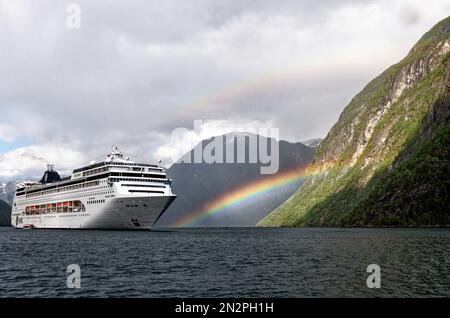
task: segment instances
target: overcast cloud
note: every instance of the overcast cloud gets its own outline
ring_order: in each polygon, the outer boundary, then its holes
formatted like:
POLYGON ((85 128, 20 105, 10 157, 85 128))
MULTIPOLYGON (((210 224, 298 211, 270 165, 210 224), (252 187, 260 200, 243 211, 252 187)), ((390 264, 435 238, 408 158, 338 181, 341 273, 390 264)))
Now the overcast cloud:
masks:
POLYGON ((0 177, 12 178, 24 175, 38 175, 48 161, 64 172, 108 152, 111 144, 119 144, 127 152, 147 161, 163 159, 166 165, 191 147, 201 138, 221 133, 227 127, 242 131, 258 125, 269 125, 280 128, 280 137, 293 142, 325 136, 347 103, 368 81, 404 56, 421 35, 450 12, 450 3, 446 0, 429 2, 420 0, 346 1, 248 1, 240 0, 208 1, 204 0, 176 1, 90 1, 0 0, 0 177), (208 125, 195 137, 178 136, 179 140, 170 137, 172 130, 178 127, 193 129, 194 119, 203 119, 208 125), (69 3, 78 3, 81 8, 81 29, 66 28, 66 8, 69 3))

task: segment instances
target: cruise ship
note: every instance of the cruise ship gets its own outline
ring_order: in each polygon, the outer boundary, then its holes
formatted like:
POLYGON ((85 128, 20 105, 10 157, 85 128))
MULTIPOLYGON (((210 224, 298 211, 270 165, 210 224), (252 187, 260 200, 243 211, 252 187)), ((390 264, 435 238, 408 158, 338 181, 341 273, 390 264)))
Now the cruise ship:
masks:
POLYGON ((77 229, 151 229, 177 196, 172 193, 171 184, 172 180, 168 178, 163 167, 158 165, 133 162, 115 146, 112 151, 103 162, 95 163, 74 170, 72 176, 63 178, 49 165, 40 182, 26 182, 18 184, 12 207, 11 222, 13 227, 26 229, 34 228, 77 229))

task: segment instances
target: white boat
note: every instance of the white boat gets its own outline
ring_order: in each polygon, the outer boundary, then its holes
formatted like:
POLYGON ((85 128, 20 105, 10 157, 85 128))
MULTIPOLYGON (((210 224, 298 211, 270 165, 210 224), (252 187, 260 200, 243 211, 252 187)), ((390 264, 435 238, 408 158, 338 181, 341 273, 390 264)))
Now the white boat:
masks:
POLYGON ((171 181, 167 176, 163 167, 154 164, 136 163, 132 161, 121 152, 116 146, 103 162, 95 163, 74 170, 72 176, 62 179, 50 164, 40 182, 26 182, 18 184, 12 207, 11 221, 12 227, 21 228, 96 229, 151 229, 176 197, 172 192, 171 181))

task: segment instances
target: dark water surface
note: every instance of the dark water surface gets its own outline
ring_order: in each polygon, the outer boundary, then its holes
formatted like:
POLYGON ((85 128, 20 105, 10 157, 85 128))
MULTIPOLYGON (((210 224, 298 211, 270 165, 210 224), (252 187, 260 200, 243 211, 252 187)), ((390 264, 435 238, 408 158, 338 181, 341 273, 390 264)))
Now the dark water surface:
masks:
POLYGON ((0 228, 0 297, 190 297, 318 297, 354 296, 373 297, 406 296, 450 296, 450 230, 446 229, 207 229, 149 232, 117 231, 17 230, 10 228, 0 228), (381 266, 381 289, 369 289, 366 285, 366 268, 371 262, 381 266), (69 264, 78 264, 81 268, 81 290, 68 289, 66 285, 66 269, 69 264))

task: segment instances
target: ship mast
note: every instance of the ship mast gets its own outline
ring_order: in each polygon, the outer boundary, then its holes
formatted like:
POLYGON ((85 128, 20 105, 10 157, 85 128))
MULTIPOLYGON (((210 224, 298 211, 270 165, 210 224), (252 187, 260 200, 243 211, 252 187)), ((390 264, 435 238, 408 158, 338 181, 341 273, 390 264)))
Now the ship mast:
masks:
POLYGON ((114 145, 113 144, 111 153, 108 155, 105 161, 106 162, 127 162, 131 163, 130 159, 129 157, 124 155, 124 154, 117 145, 114 145))

